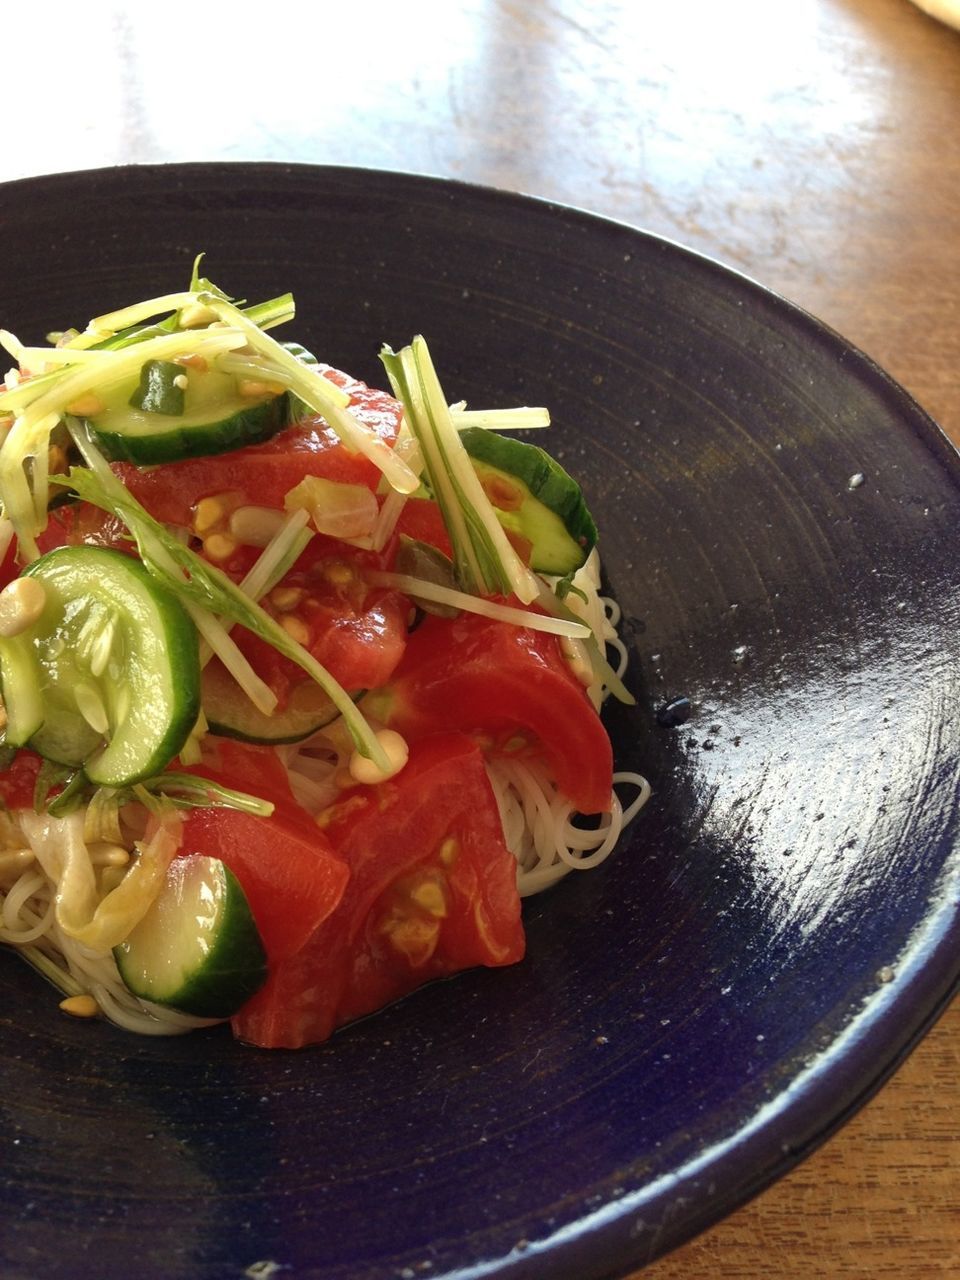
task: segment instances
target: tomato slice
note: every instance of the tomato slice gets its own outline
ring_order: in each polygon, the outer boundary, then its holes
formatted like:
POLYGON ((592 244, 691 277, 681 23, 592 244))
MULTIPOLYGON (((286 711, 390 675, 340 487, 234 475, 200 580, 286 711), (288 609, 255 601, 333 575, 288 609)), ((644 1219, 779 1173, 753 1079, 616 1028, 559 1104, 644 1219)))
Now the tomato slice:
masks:
POLYGON ((38 535, 37 542, 41 553, 66 545, 89 545, 106 547, 136 555, 135 546, 124 523, 117 517, 85 502, 63 504, 49 512, 46 528, 38 535))
POLYGON ((321 832, 311 832, 280 808, 268 819, 225 808, 192 809, 185 818, 180 856, 198 853, 219 858, 230 868, 243 888, 260 933, 271 969, 299 951, 341 900, 349 875, 348 869, 336 855, 321 832))
POLYGON ((601 720, 563 656, 556 636, 465 613, 451 619, 427 616, 408 639, 404 656, 388 686, 370 697, 366 709, 411 740, 442 731, 456 730, 488 735, 490 750, 534 753, 545 758, 559 787, 582 813, 604 812, 610 805, 613 764, 611 743, 601 720))
POLYGON ((504 845, 499 815, 479 749, 464 735, 439 735, 415 745, 404 771, 380 786, 348 788, 319 821, 337 854, 350 868, 350 879, 341 903, 300 952, 272 971, 265 985, 232 1020, 238 1038, 263 1047, 299 1047, 324 1040, 335 1027, 379 1008, 430 980, 478 965, 499 966, 519 961, 525 950, 514 859, 504 845))
MULTIPOLYGON (((293 425, 266 442, 221 454, 176 462, 145 470, 128 463, 114 463, 114 470, 129 489, 152 515, 163 522, 189 526, 195 505, 201 498, 228 492, 241 494, 247 503, 282 509, 285 494, 308 475, 376 488, 381 477, 380 470, 364 456, 346 449, 322 418, 314 417, 293 425)), ((348 392, 351 412, 387 442, 394 442, 403 410, 390 395, 324 366, 324 375, 348 392)))
MULTIPOLYGON (((389 679, 404 653, 410 604, 400 593, 368 585, 363 574, 366 563, 382 563, 377 556, 325 538, 315 538, 279 585, 262 602, 264 608, 295 635, 344 688, 353 691, 381 686, 389 679)), ((234 637, 256 670, 284 703, 291 689, 305 678, 301 669, 264 642, 238 629, 234 637)))
POLYGON ((298 804, 291 787, 288 773, 276 751, 271 747, 210 735, 203 739, 203 762, 187 767, 184 771, 213 780, 233 789, 258 797, 291 812, 290 816, 313 828, 313 817, 298 804))
POLYGON ((17 752, 7 769, 0 772, 0 802, 7 809, 33 808, 37 778, 43 762, 40 756, 29 750, 24 749, 17 752))
POLYGON ((199 853, 219 858, 233 871, 245 892, 272 968, 298 951, 336 907, 342 897, 350 872, 309 814, 296 802, 283 764, 273 749, 210 737, 204 741, 204 762, 187 771, 273 802, 274 814, 266 818, 220 807, 189 810, 184 822, 180 856, 199 853))
POLYGON ((401 511, 395 530, 394 550, 399 544, 399 539, 401 535, 427 544, 436 548, 449 558, 454 557, 448 533, 438 506, 434 501, 428 499, 408 498, 401 511))

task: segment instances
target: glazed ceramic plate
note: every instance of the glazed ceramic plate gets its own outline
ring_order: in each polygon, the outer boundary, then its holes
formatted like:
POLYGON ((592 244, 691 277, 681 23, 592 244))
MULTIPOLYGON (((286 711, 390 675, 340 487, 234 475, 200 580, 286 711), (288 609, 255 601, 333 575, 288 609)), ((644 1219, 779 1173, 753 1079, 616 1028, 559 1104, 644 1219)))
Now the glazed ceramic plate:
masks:
POLYGON ((426 334, 448 393, 477 407, 546 403, 555 415, 550 445, 580 480, 600 525, 607 581, 623 607, 637 706, 609 715, 619 765, 648 774, 655 794, 612 860, 527 904, 529 958, 511 970, 475 972, 432 987, 300 1054, 239 1048, 222 1030, 177 1040, 146 1040, 60 1015, 52 992, 12 955, 0 955, 1 1263, 5 1277, 194 1278, 271 1274, 332 1280, 620 1276, 727 1213, 810 1151, 879 1085, 948 1001, 960 971, 957 844, 960 474, 953 449, 905 393, 833 332, 745 279, 668 242, 566 208, 455 183, 365 171, 256 165, 127 168, 24 181, 1 189, 2 322, 26 340, 140 297, 182 287, 201 248, 210 277, 250 300, 293 288, 300 307, 294 335, 331 362, 380 383, 378 346, 426 334), (685 726, 658 724, 657 709, 681 695, 693 706, 685 726))

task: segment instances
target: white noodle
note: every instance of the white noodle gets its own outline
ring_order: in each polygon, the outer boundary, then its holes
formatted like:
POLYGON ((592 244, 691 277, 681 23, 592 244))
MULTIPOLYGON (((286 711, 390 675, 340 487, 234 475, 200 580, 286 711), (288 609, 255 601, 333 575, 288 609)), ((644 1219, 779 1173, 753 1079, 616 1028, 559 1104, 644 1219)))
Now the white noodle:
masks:
MULTIPOLYGON (((53 967, 61 972, 63 989, 75 993, 75 987, 92 995, 110 1021, 141 1034, 164 1035, 177 1034, 211 1024, 211 1020, 198 1019, 142 1001, 131 993, 121 978, 111 951, 100 953, 92 951, 64 933, 56 919, 57 888, 62 867, 50 856, 49 833, 33 813, 23 813, 22 826, 9 822, 2 833, 12 845, 20 847, 27 843, 38 859, 12 880, 2 893, 0 912, 0 942, 22 947, 35 944, 53 967)), ((79 842, 79 816, 71 825, 71 838, 79 842)))
POLYGON ((651 793, 649 783, 639 774, 626 772, 614 774, 614 784, 637 787, 637 794, 625 810, 616 793, 612 794, 609 812, 600 816, 597 827, 589 830, 573 824, 573 809, 538 761, 500 758, 489 762, 487 769, 500 812, 505 842, 518 862, 518 886, 521 897, 526 897, 550 887, 572 870, 587 870, 597 866, 612 852, 625 826, 645 804, 651 793))
MULTIPOLYGON (((30 948, 46 975, 69 994, 90 993, 107 1019, 130 1031, 147 1035, 176 1035, 216 1021, 191 1017, 137 998, 123 983, 111 951, 95 952, 64 932, 58 922, 58 904, 71 889, 64 876, 68 846, 74 850, 73 863, 83 868, 86 888, 104 896, 124 872, 95 869, 86 843, 95 841, 100 827, 94 822, 88 835, 80 814, 57 825, 26 812, 0 815, 0 896, 0 942, 30 948)), ((502 757, 488 760, 487 770, 500 814, 505 843, 517 860, 517 887, 522 898, 543 891, 574 870, 594 869, 611 854, 623 830, 652 794, 649 784, 639 773, 616 773, 612 779, 617 786, 636 788, 636 794, 625 808, 616 792, 611 793, 609 809, 589 828, 581 826, 568 799, 560 793, 543 761, 502 757)), ((336 800, 353 745, 338 721, 306 742, 278 747, 297 801, 315 815, 336 800)), ((599 563, 595 551, 574 581, 587 598, 569 594, 568 605, 590 626, 601 645, 613 647, 618 659, 617 675, 623 675, 628 652, 614 630, 622 615, 616 602, 599 594, 599 563)), ((598 707, 607 691, 595 683, 587 691, 598 707)), ((584 663, 580 645, 570 647, 574 662, 584 663)))
POLYGON ((3 902, 0 941, 16 945, 26 945, 43 936, 48 930, 53 919, 55 905, 50 889, 50 883, 43 873, 32 866, 22 873, 6 894, 3 902))

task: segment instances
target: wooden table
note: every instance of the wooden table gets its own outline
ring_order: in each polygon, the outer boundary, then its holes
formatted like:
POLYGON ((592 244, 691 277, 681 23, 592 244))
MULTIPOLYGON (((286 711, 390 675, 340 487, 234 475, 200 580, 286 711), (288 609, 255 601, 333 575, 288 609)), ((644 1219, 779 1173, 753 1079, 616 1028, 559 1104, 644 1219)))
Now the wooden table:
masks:
MULTIPOLYGON (((60 10, 56 46, 50 41, 45 6, 8 23, 4 84, 9 123, 0 160, 0 178, 115 163, 194 159, 281 159, 425 171, 553 197, 651 229, 719 258, 805 306, 856 342, 901 381, 960 444, 960 36, 901 0, 659 0, 416 0, 296 9, 273 6, 271 24, 240 19, 231 33, 221 6, 172 3, 162 8, 101 4, 60 10)), ((955 1006, 873 1103, 807 1163, 721 1225, 643 1272, 649 1278, 954 1277, 960 1274, 960 1010, 955 1006)))

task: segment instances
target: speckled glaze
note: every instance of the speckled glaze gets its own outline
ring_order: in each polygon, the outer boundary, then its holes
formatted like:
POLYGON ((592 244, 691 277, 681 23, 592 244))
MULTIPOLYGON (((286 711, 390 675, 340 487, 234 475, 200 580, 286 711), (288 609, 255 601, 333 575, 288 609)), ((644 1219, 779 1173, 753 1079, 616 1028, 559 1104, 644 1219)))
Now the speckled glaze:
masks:
POLYGON ((293 334, 331 361, 380 382, 377 347, 426 334, 448 393, 477 405, 548 404, 555 418, 550 445, 581 479, 601 528, 607 578, 623 607, 637 707, 610 714, 619 763, 650 775, 656 794, 614 860, 528 904, 529 959, 510 971, 473 973, 433 987, 307 1052, 266 1054, 238 1048, 221 1032, 155 1042, 62 1017, 49 990, 12 956, 0 955, 0 1269, 5 1277, 221 1278, 267 1262, 310 1280, 416 1280, 420 1277, 612 1278, 674 1246, 775 1178, 836 1127, 875 1089, 950 998, 960 971, 957 835, 960 473, 954 451, 908 396, 835 334, 747 280, 671 244, 566 208, 436 180, 353 170, 203 165, 110 170, 27 181, 1 188, 2 322, 26 340, 130 300, 183 285, 196 250, 217 282, 252 299, 292 287, 301 309, 293 334), (665 726, 656 712, 677 698, 690 699, 687 721, 665 726))

